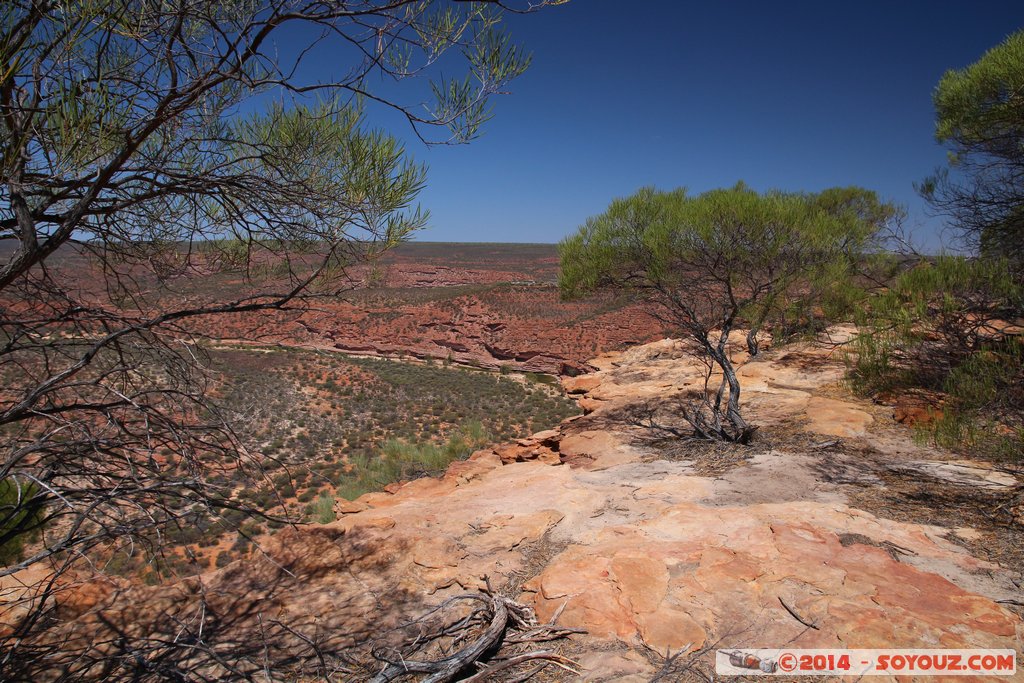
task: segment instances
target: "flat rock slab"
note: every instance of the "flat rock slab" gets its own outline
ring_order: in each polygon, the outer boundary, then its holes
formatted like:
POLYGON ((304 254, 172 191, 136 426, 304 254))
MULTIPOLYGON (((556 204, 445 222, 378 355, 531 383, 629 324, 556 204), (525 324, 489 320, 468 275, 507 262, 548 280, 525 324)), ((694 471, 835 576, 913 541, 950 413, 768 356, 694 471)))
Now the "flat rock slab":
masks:
POLYGON ((954 560, 971 573, 994 567, 970 557, 913 525, 886 521, 842 505, 798 502, 712 509, 698 505, 674 505, 655 518, 625 527, 607 529, 590 545, 572 545, 552 561, 540 575, 526 584, 542 621, 562 609, 561 624, 588 628, 592 636, 645 644, 659 651, 694 649, 725 635, 730 646, 755 639, 759 642, 787 643, 794 647, 923 647, 1017 647, 1021 621, 990 598, 970 593, 940 575, 894 558, 887 548, 896 546, 925 562, 954 560), (810 629, 789 614, 788 607, 818 628, 810 629))
POLYGON ((808 401, 804 410, 808 421, 805 430, 819 434, 843 437, 858 437, 866 434, 870 425, 874 422, 873 417, 854 403, 821 397, 817 397, 808 401))

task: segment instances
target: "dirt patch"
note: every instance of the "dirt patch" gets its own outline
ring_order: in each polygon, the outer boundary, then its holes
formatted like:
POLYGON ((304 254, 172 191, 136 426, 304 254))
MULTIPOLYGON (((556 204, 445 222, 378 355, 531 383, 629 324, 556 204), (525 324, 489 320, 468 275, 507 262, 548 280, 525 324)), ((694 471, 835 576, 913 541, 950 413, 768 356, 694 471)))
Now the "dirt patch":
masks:
POLYGON ((666 460, 686 463, 692 466, 695 475, 709 477, 722 475, 738 467, 746 466, 755 455, 766 451, 760 448, 697 439, 673 438, 645 444, 656 452, 644 459, 645 463, 660 460, 666 460))
POLYGON ((696 475, 712 477, 723 475, 738 467, 744 467, 760 456, 773 452, 796 453, 820 453, 826 458, 845 449, 844 439, 825 437, 802 430, 802 423, 794 420, 760 428, 753 441, 746 445, 705 440, 686 436, 686 426, 672 427, 678 434, 665 437, 666 427, 658 427, 645 431, 634 431, 633 445, 650 449, 654 453, 644 461, 662 459, 673 461, 684 461, 691 464, 696 475))
POLYGON ((877 470, 882 486, 864 487, 847 491, 850 504, 887 519, 933 525, 950 529, 949 540, 965 548, 974 556, 1000 565, 1018 573, 1024 573, 1024 527, 1011 521, 1008 505, 1009 492, 935 481, 911 472, 886 469, 877 470), (966 537, 955 530, 971 529, 977 532, 978 536, 966 537))
POLYGON ((518 598, 522 592, 522 586, 530 579, 536 576, 549 564, 552 559, 564 550, 569 544, 569 540, 556 540, 553 536, 551 528, 538 541, 532 544, 523 553, 523 563, 521 568, 510 573, 507 583, 500 590, 501 594, 511 598, 518 598))

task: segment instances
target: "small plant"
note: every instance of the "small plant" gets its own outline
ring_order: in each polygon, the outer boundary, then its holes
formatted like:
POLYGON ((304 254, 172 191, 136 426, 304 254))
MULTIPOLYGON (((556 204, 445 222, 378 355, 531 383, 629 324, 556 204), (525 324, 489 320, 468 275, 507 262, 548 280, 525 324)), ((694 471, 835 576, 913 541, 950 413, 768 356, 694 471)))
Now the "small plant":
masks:
POLYGON ((327 492, 322 492, 318 498, 307 507, 307 517, 312 521, 321 524, 326 524, 335 521, 336 515, 334 510, 335 498, 327 492))

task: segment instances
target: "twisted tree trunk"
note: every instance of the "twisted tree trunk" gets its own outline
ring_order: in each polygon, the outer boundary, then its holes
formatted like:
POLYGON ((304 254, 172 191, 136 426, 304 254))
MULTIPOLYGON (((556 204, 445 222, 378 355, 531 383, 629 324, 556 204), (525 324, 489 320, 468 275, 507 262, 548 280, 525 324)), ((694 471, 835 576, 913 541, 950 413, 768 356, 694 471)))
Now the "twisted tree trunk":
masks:
POLYGON ((712 359, 723 373, 723 380, 718 392, 713 408, 716 413, 721 414, 721 401, 723 397, 723 387, 728 386, 728 398, 725 409, 724 416, 729 428, 722 428, 722 437, 727 440, 743 443, 748 442, 754 431, 742 416, 739 405, 741 390, 740 384, 735 372, 734 366, 723 348, 710 347, 708 352, 712 359))

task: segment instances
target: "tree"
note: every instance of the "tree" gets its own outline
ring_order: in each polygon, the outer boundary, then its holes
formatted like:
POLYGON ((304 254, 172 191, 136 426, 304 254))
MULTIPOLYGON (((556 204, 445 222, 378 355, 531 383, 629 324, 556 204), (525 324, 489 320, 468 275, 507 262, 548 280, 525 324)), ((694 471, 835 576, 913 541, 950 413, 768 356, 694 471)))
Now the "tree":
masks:
POLYGON ((946 71, 934 92, 937 140, 948 148, 949 163, 919 185, 918 190, 936 211, 952 219, 952 226, 975 252, 969 256, 907 257, 904 270, 887 282, 888 286, 862 308, 858 322, 863 331, 855 341, 851 377, 854 387, 865 393, 906 393, 920 389, 935 398, 935 412, 918 428, 944 447, 968 447, 993 459, 1020 453, 1024 438, 1021 420, 1024 409, 1024 376, 1021 372, 1022 341, 1013 324, 1024 312, 1024 48, 1024 31, 1017 31, 965 69, 946 71))
MULTIPOLYGON (((526 69, 530 60, 501 30, 502 11, 530 11, 555 0, 515 5, 494 0, 470 3, 426 0, 358 1, 88 0, 70 3, 16 0, 0 7, 0 376, 0 546, 12 553, 24 544, 27 555, 0 566, 0 578, 40 564, 51 572, 25 592, 26 615, 0 630, 0 678, 30 678, 59 665, 52 646, 34 638, 53 613, 53 597, 73 567, 106 559, 117 549, 145 546, 158 558, 166 531, 192 524, 196 515, 246 509, 231 493, 247 477, 260 477, 259 460, 244 452, 212 396, 195 323, 214 316, 302 310, 313 298, 337 296, 353 285, 350 266, 371 259, 426 223, 427 214, 413 205, 425 175, 394 137, 365 125, 366 108, 397 112, 425 143, 461 143, 475 138, 490 115, 490 98, 526 69), (467 75, 429 80, 428 94, 391 85, 438 71, 441 64, 467 75), (308 62, 326 58, 338 62, 333 80, 302 79, 308 62), (217 473, 233 476, 233 485, 217 484, 217 473)), ((186 640, 190 652, 179 661, 194 663, 199 644, 186 640)), ((67 649, 59 662, 75 662, 77 652, 67 649)), ((119 647, 136 654, 129 637, 119 647)))
POLYGON ((869 246, 884 225, 899 215, 894 206, 879 202, 874 193, 857 188, 834 188, 818 194, 758 193, 741 184, 691 197, 682 189, 662 193, 646 187, 630 197, 613 201, 606 212, 587 221, 576 234, 561 242, 562 269, 559 286, 566 297, 574 297, 602 287, 629 288, 652 300, 662 312, 662 320, 695 341, 698 355, 707 362, 706 387, 715 367, 721 375, 717 388, 702 397, 696 408, 685 409, 684 416, 699 436, 746 443, 754 432, 740 411, 740 385, 728 349, 731 334, 742 325, 748 326, 748 351, 757 354, 756 337, 766 322, 800 301, 825 295, 824 284, 846 281, 860 253, 869 246))
POLYGON ((947 71, 936 88, 933 97, 936 113, 936 139, 948 148, 949 167, 939 169, 917 188, 939 213, 952 217, 955 226, 970 244, 987 256, 1011 258, 1019 273, 1024 272, 1024 31, 1017 31, 965 69, 947 71))

